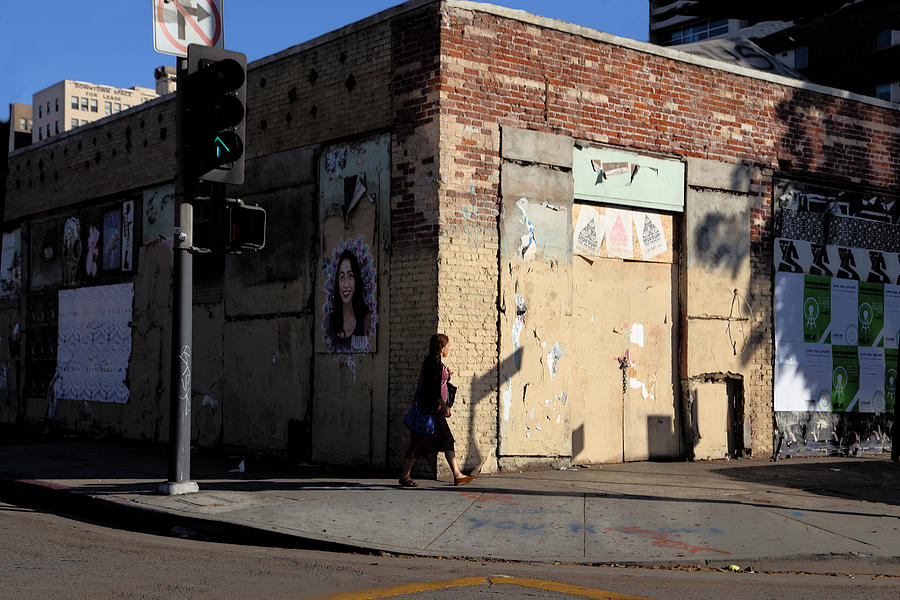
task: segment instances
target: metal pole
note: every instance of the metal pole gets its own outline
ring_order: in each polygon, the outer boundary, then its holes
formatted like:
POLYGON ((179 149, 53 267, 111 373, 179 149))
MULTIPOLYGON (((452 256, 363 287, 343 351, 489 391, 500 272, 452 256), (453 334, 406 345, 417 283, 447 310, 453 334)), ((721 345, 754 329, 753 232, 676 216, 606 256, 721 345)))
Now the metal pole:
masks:
MULTIPOLYGON (((898 406, 896 388, 897 388, 895 377, 894 392, 894 403, 893 420, 891 434, 891 446, 892 444, 891 457, 892 461, 896 462, 900 461, 900 433, 900 419, 898 419, 898 406)), ((898 360, 895 369, 898 375, 900 375, 900 351, 898 351, 898 360)))
POLYGON ((185 120, 185 113, 183 85, 187 82, 186 58, 178 58, 177 65, 176 123, 176 146, 179 152, 176 158, 174 251, 173 268, 173 305, 171 367, 168 481, 160 485, 160 492, 171 495, 194 493, 199 489, 195 482, 190 481, 190 460, 192 375, 192 264, 193 182, 186 173, 183 141, 185 120))

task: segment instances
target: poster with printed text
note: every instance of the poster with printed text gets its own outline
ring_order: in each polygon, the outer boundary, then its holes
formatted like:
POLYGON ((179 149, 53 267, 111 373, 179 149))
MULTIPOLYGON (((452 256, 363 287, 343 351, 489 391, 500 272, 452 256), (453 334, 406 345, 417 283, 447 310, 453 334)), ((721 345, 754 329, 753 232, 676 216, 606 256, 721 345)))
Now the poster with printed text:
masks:
POLYGON ((635 228, 642 257, 646 259, 666 252, 667 248, 667 244, 660 214, 646 213, 634 211, 633 215, 635 228))
POLYGON ((883 334, 884 320, 884 284, 878 283, 860 282, 858 290, 858 346, 884 346, 883 334))
POLYGON ((605 216, 600 214, 598 210, 591 206, 581 205, 574 231, 574 240, 573 247, 575 254, 591 257, 600 257, 600 250, 606 231, 605 216))
POLYGON ((606 220, 606 233, 607 253, 609 257, 613 257, 626 258, 630 259, 634 257, 633 223, 632 212, 633 211, 609 208, 605 208, 606 220))

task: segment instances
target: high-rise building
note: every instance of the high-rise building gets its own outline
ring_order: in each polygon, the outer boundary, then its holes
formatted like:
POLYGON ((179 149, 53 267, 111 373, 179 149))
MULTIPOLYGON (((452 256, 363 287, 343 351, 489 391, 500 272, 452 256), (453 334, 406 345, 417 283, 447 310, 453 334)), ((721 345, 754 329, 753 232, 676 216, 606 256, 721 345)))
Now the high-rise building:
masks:
POLYGON ((653 43, 668 46, 696 43, 715 38, 746 38, 812 82, 900 103, 900 3, 895 0, 806 0, 799 2, 761 2, 706 0, 650 0, 649 40, 653 43))
POLYGON ((60 134, 156 98, 158 94, 152 89, 135 86, 129 89, 118 88, 71 80, 64 80, 33 95, 32 115, 33 121, 32 142, 40 141, 60 134))

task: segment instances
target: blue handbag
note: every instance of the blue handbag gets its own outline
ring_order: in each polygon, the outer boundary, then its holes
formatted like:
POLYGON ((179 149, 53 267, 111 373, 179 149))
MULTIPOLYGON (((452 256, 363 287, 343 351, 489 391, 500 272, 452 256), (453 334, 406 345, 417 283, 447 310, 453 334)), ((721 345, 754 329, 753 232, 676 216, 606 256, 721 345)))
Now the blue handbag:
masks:
POLYGON ((419 434, 434 434, 435 428, 433 414, 428 414, 422 411, 418 401, 421 387, 422 379, 424 373, 420 371, 420 376, 413 402, 408 412, 403 421, 406 426, 412 431, 419 434))
POLYGON ((424 413, 419 406, 418 402, 415 399, 410 409, 404 419, 404 424, 412 431, 419 434, 433 434, 435 430, 434 419, 433 415, 424 413))

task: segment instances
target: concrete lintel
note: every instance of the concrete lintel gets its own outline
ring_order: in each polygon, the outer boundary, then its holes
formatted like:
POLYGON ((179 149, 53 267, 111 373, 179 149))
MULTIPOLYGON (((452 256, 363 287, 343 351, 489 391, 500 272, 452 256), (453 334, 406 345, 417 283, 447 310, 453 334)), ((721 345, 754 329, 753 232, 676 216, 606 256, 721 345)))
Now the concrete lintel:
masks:
POLYGON ((571 137, 510 127, 501 127, 501 154, 504 159, 537 163, 567 168, 572 168, 573 156, 573 141, 571 137))
POLYGON ((745 194, 749 194, 752 177, 750 166, 726 163, 705 159, 687 157, 687 182, 689 186, 703 187, 745 194))

